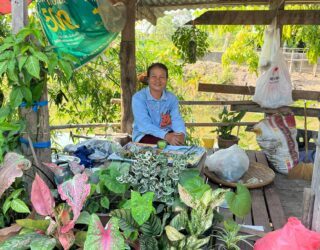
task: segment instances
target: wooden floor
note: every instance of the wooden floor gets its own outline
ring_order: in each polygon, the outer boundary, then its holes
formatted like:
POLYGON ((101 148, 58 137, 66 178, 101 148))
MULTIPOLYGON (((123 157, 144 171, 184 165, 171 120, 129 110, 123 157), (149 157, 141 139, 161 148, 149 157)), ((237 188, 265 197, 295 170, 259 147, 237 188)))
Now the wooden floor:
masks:
MULTIPOLYGON (((288 180, 285 175, 277 174, 273 183, 262 188, 250 190, 252 201, 251 213, 243 219, 235 218, 228 209, 221 208, 220 212, 224 215, 225 219, 232 217, 240 224, 258 226, 263 226, 265 233, 276 230, 282 227, 286 222, 288 217, 293 216, 297 217, 301 220, 302 212, 302 203, 303 187, 310 187, 310 182, 297 180, 288 180)), ((260 151, 247 151, 250 161, 255 161, 263 164, 268 165, 265 155, 260 151)), ((246 244, 239 244, 239 247, 243 250, 254 249, 246 244)), ((259 239, 256 236, 251 243, 254 244, 254 240, 259 239)), ((215 188, 216 184, 208 182, 215 188)), ((264 233, 260 233, 262 237, 264 233)))

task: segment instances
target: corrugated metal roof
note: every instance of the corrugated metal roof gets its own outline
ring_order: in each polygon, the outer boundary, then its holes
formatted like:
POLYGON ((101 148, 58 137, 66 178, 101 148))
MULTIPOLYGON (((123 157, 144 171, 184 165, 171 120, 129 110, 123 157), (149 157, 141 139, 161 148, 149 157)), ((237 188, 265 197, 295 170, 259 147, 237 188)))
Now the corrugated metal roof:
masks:
MULTIPOLYGON (((163 16, 166 11, 178 10, 187 9, 198 9, 211 8, 219 6, 223 6, 256 5, 269 5, 271 0, 208 0, 137 0, 137 19, 139 20, 146 19, 152 23, 155 23, 157 18, 163 16)), ((285 0, 285 4, 320 4, 320 0, 285 0)))

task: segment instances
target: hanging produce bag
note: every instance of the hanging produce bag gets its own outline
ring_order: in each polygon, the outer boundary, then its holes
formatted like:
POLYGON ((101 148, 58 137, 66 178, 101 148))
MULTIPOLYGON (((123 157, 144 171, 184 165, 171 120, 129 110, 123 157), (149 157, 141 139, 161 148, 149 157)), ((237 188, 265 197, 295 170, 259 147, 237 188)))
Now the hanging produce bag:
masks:
POLYGON ((271 64, 269 68, 257 79, 257 82, 254 96, 253 97, 253 101, 257 103, 261 106, 267 108, 278 108, 282 106, 286 106, 293 103, 292 96, 292 86, 290 77, 288 69, 282 53, 280 47, 280 31, 274 27, 273 34, 273 40, 271 45, 270 42, 270 29, 269 32, 269 38, 266 39, 264 46, 262 56, 260 63, 263 66, 271 64))
POLYGON ((112 32, 120 32, 124 28, 126 21, 126 8, 125 4, 121 2, 117 2, 116 4, 112 4, 111 0, 97 0, 98 7, 99 11, 99 13, 103 21, 104 25, 106 29, 112 32))
POLYGON ((99 14, 97 3, 95 0, 66 0, 62 1, 44 0, 38 0, 37 5, 37 9, 43 29, 50 44, 55 47, 56 52, 61 56, 64 54, 69 54, 77 58, 76 67, 81 66, 103 52, 119 33, 107 31, 99 14))

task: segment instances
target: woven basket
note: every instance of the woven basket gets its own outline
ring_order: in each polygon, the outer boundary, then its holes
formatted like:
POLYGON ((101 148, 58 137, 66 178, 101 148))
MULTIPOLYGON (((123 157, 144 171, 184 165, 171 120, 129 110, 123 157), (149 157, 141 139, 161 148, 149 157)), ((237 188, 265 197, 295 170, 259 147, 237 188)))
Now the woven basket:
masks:
MULTIPOLYGON (((244 185, 248 188, 259 188, 269 184, 274 180, 275 176, 275 174, 273 170, 267 166, 263 164, 255 162, 250 162, 249 168, 248 170, 244 175, 238 182, 238 183, 242 183, 244 185)), ((235 182, 230 182, 223 180, 214 174, 213 172, 209 171, 207 167, 205 167, 203 171, 206 176, 212 181, 218 184, 222 184, 223 186, 232 187, 236 187, 237 183, 235 182)))

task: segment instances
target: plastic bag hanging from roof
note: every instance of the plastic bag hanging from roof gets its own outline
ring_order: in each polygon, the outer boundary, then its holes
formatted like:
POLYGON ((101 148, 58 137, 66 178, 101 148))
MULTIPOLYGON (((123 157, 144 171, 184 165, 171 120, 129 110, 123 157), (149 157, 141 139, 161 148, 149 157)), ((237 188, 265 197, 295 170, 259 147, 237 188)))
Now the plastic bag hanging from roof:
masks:
POLYGON ((100 16, 101 16, 103 22, 106 29, 111 32, 120 32, 124 28, 126 21, 126 7, 124 3, 122 2, 118 2, 114 4, 113 4, 111 0, 97 0, 98 7, 100 16))
MULTIPOLYGON (((11 13, 11 0, 0 0, 0 14, 2 14, 2 15, 11 13)), ((28 4, 30 4, 32 1, 33 0, 28 0, 28 4)))

